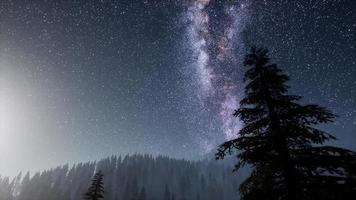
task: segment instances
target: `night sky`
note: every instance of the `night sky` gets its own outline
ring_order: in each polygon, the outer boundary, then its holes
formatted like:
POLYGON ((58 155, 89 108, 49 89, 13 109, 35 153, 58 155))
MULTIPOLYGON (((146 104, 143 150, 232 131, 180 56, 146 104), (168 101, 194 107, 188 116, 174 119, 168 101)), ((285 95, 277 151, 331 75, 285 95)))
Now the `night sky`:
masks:
POLYGON ((356 2, 352 0, 299 0, 295 1, 279 0, 237 0, 233 1, 201 0, 162 1, 157 0, 79 1, 1 0, 0 8, 0 174, 12 176, 22 170, 40 170, 61 164, 92 160, 115 154, 139 153, 160 154, 181 158, 196 158, 215 150, 222 141, 235 137, 241 123, 232 114, 243 94, 242 76, 245 69, 242 65, 243 57, 250 47, 254 45, 270 48, 271 59, 291 76, 291 93, 304 96, 303 103, 316 103, 329 108, 339 116, 335 123, 322 126, 340 139, 332 144, 356 150, 356 2))

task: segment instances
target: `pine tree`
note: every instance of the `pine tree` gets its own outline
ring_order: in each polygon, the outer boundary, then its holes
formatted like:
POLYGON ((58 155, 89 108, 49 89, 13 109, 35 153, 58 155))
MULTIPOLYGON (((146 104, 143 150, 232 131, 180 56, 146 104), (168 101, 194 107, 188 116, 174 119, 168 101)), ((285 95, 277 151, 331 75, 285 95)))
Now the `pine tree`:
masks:
POLYGON ((88 189, 87 193, 85 193, 84 198, 84 199, 93 200, 98 200, 104 198, 104 190, 103 175, 101 171, 100 171, 95 174, 91 185, 88 189))
POLYGON ((247 84, 245 90, 245 98, 240 101, 240 108, 233 114, 244 122, 244 127, 240 130, 237 138, 226 142, 221 145, 216 155, 219 160, 236 150, 238 160, 236 170, 247 164, 252 167, 252 173, 240 186, 241 199, 286 199, 290 200, 301 199, 328 199, 343 198, 347 195, 356 195, 356 153, 345 149, 327 146, 322 146, 323 142, 337 138, 324 131, 316 128, 315 125, 332 122, 336 116, 326 109, 316 105, 302 105, 298 103, 301 97, 287 94, 288 87, 285 83, 290 79, 274 64, 270 64, 267 50, 252 48, 250 53, 245 58, 244 65, 250 67, 245 74, 244 80, 247 84), (323 191, 323 197, 320 196, 320 191, 323 191))

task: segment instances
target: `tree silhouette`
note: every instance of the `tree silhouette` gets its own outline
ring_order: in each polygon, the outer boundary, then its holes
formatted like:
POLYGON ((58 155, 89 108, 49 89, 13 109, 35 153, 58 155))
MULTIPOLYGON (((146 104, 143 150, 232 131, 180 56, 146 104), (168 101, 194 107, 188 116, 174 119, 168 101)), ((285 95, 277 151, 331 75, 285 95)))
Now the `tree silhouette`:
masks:
POLYGON ((246 71, 244 79, 247 84, 245 90, 245 98, 240 101, 240 107, 233 115, 240 118, 244 123, 244 127, 240 130, 237 138, 226 142, 220 146, 216 155, 217 159, 221 159, 236 150, 238 161, 235 169, 237 170, 247 164, 252 167, 251 175, 239 186, 242 199, 285 199, 291 200, 300 199, 333 199, 341 198, 346 199, 348 195, 356 195, 356 153, 345 149, 327 146, 321 146, 325 141, 336 139, 335 137, 326 132, 316 128, 315 125, 332 122, 336 116, 326 109, 317 105, 302 105, 298 103, 301 97, 287 94, 289 87, 285 84, 290 78, 275 65, 269 62, 268 51, 262 48, 252 48, 250 53, 245 57, 244 64, 250 68, 246 71))
POLYGON ((91 186, 88 189, 87 193, 85 193, 84 198, 84 199, 93 200, 98 200, 103 198, 104 190, 103 175, 101 171, 98 171, 94 176, 91 186))

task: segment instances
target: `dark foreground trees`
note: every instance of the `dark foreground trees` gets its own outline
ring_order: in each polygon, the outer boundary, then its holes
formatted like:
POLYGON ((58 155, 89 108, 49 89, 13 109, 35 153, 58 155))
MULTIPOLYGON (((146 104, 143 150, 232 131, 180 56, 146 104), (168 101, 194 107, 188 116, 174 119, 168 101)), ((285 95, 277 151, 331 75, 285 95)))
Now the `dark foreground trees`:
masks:
POLYGON ((87 193, 85 193, 84 198, 84 199, 93 200, 97 200, 102 199, 104 194, 104 190, 103 175, 101 171, 100 171, 95 174, 91 185, 88 189, 87 193))
POLYGON ((286 199, 290 200, 301 199, 352 199, 356 197, 356 153, 345 149, 321 145, 326 141, 336 139, 332 135, 317 128, 317 124, 332 122, 336 116, 329 111, 317 105, 302 105, 298 103, 301 97, 287 94, 288 86, 284 83, 290 78, 274 64, 269 63, 268 50, 252 48, 250 53, 246 55, 244 63, 248 68, 244 79, 247 83, 245 90, 245 98, 241 100, 239 109, 235 111, 234 116, 238 117, 246 124, 239 132, 239 137, 221 145, 216 155, 219 160, 236 150, 238 160, 237 169, 247 164, 252 167, 252 173, 240 186, 241 199, 286 199))

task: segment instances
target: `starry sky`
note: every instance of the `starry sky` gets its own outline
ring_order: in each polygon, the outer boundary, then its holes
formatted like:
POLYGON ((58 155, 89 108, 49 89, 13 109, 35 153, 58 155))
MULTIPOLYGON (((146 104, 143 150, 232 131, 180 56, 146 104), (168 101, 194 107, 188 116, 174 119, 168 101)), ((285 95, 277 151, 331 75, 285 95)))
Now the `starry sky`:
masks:
POLYGON ((21 170, 39 170, 66 163, 73 163, 101 158, 112 154, 145 153, 156 155, 161 154, 179 158, 195 158, 211 152, 223 141, 235 137, 242 124, 232 114, 243 94, 242 76, 245 69, 242 65, 243 56, 251 46, 255 45, 269 48, 271 59, 291 76, 291 93, 304 96, 303 103, 316 103, 329 108, 339 116, 336 122, 322 127, 336 135, 340 139, 332 144, 356 150, 356 2, 352 0, 298 0, 294 1, 280 0, 136 0, 98 1, 2 0, 0 7, 0 174, 13 176, 21 170))

